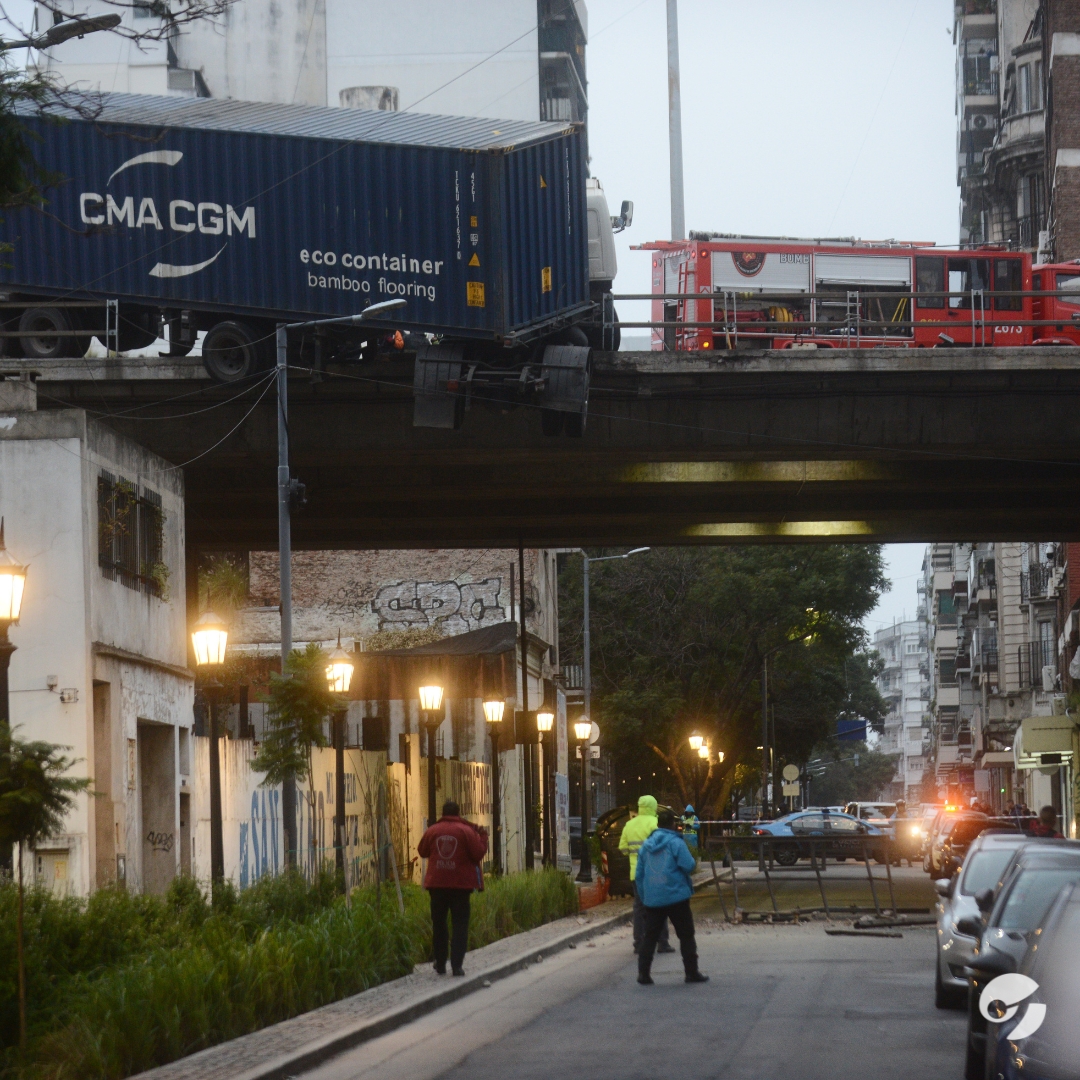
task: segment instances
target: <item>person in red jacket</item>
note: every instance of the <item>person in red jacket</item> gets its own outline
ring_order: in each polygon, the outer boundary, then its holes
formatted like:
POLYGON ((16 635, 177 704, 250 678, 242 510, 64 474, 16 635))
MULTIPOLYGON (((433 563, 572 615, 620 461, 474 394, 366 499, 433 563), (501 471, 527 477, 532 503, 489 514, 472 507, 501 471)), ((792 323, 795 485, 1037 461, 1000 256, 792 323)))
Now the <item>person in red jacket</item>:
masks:
POLYGON ((443 805, 441 818, 425 831, 418 845, 418 855, 428 860, 423 886, 429 891, 433 932, 434 967, 437 973, 445 975, 448 950, 454 976, 464 976, 463 961, 467 946, 471 891, 483 889, 482 860, 489 847, 486 830, 462 819, 456 802, 448 801, 443 805), (447 921, 448 912, 452 918, 452 938, 448 944, 447 921))

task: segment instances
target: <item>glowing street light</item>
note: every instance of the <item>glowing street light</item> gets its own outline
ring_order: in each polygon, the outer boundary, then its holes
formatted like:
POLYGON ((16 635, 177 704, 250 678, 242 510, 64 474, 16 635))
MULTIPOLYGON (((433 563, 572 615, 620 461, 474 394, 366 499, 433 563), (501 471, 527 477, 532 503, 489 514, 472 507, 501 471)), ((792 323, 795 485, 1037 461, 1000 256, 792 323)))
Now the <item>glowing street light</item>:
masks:
POLYGON ((708 760, 710 756, 710 748, 706 745, 701 745, 698 749, 698 753, 699 757, 703 759, 708 760))
POLYGON ((443 719, 439 714, 443 705, 444 689, 440 684, 428 683, 419 687, 418 692, 421 710, 428 737, 428 825, 434 824, 437 819, 436 772, 436 732, 443 719))
MULTIPOLYGON (((345 801, 345 771, 344 754, 346 735, 347 709, 343 703, 332 712, 332 740, 335 752, 335 790, 334 843, 336 868, 344 874, 346 826, 345 801)), ((337 647, 331 654, 325 671, 330 691, 344 696, 349 690, 354 666, 349 653, 342 649, 339 632, 337 647)))
POLYGON ((538 732, 542 735, 552 731, 554 722, 554 713, 549 709, 544 708, 538 711, 536 715, 537 726, 538 732))
POLYGON ((592 882, 591 855, 589 844, 589 827, 590 823, 589 804, 589 780, 591 757, 590 753, 591 747, 592 722, 586 716, 574 723, 574 730, 579 743, 581 758, 581 849, 578 882, 592 882))
POLYGON ((214 882, 224 879, 223 828, 221 798, 220 764, 216 710, 216 701, 222 687, 216 676, 225 661, 228 633, 225 623, 213 611, 207 611, 195 622, 191 637, 197 667, 209 672, 210 678, 201 685, 207 702, 209 717, 209 757, 211 877, 214 882))
POLYGON ((326 671, 329 687, 332 692, 342 694, 349 692, 354 666, 349 653, 342 649, 339 636, 337 648, 331 653, 326 671))
POLYGON ((704 737, 695 730, 689 737, 689 745, 692 751, 700 751, 701 748, 704 742, 704 737))
POLYGON ((495 873, 501 873, 501 812, 499 782, 499 743, 505 708, 505 700, 492 698, 484 700, 483 708, 491 739, 491 747, 492 819, 492 866, 495 873))

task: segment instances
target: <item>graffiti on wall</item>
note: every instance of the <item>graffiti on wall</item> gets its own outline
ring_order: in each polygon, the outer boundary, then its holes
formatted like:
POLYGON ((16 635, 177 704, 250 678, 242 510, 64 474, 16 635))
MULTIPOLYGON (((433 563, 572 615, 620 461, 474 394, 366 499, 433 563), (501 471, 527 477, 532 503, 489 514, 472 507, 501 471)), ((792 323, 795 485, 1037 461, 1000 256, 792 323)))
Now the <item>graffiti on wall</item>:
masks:
POLYGON ((504 621, 506 613, 498 600, 502 579, 494 576, 483 581, 460 584, 454 581, 400 581, 380 587, 371 603, 371 609, 378 618, 380 630, 406 629, 438 625, 446 635, 459 634, 504 621))
POLYGON ((240 884, 243 889, 268 873, 275 875, 279 872, 278 832, 281 819, 280 800, 280 790, 260 788, 251 794, 250 822, 239 822, 239 870, 240 884))

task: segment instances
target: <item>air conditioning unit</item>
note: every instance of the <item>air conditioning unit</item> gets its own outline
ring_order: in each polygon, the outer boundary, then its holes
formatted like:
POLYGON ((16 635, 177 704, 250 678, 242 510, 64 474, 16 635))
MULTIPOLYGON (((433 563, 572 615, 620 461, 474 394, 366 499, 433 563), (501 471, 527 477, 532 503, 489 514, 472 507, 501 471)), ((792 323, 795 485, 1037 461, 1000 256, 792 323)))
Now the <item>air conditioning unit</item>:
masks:
POLYGON ((1056 688, 1057 672, 1056 666, 1047 664, 1042 666, 1041 670, 1042 688, 1044 693, 1052 693, 1056 688))

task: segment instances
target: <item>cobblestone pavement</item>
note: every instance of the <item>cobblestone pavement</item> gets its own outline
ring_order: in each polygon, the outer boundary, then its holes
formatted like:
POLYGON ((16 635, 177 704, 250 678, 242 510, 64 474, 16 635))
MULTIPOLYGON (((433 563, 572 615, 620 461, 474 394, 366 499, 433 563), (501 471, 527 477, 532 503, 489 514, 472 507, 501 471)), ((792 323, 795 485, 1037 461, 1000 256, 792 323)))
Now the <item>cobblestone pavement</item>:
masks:
MULTIPOLYGON (((136 1080, 233 1080, 248 1073, 258 1073, 260 1067, 368 1018, 374 1022, 383 1014, 417 1003, 435 992, 454 985, 448 976, 438 976, 429 965, 420 966, 411 974, 321 1008, 141 1074, 136 1080)), ((518 960, 523 961, 564 936, 604 922, 629 910, 629 901, 610 901, 602 906, 493 943, 466 955, 466 976, 478 976, 518 960)))

